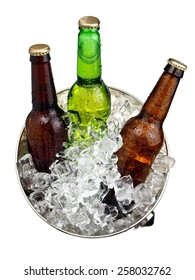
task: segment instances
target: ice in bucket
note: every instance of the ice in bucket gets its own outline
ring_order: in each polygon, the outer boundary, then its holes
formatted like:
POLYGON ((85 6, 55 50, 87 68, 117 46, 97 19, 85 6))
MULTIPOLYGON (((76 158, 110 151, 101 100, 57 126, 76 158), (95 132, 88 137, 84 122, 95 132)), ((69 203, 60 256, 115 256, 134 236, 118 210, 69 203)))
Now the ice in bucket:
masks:
MULTIPOLYGON (((165 185, 167 173, 174 164, 174 159, 167 155, 166 145, 165 145, 153 164, 151 173, 145 183, 133 188, 132 180, 130 176, 121 177, 116 164, 117 158, 113 153, 117 151, 122 144, 121 137, 119 133, 123 125, 130 116, 134 115, 140 110, 141 106, 140 102, 130 95, 125 94, 115 89, 111 89, 112 95, 112 112, 107 122, 108 126, 108 130, 104 137, 98 140, 91 146, 87 147, 71 146, 62 153, 59 159, 50 166, 51 174, 37 172, 32 161, 31 155, 27 153, 21 157, 18 153, 18 172, 22 186, 31 205, 40 216, 52 226, 67 233, 83 236, 108 236, 128 229, 136 225, 141 220, 150 213, 159 199, 165 185), (117 202, 113 205, 108 205, 102 201, 110 189, 114 190, 117 202)), ((65 91, 58 95, 58 100, 62 107, 67 105, 63 103, 65 91)))

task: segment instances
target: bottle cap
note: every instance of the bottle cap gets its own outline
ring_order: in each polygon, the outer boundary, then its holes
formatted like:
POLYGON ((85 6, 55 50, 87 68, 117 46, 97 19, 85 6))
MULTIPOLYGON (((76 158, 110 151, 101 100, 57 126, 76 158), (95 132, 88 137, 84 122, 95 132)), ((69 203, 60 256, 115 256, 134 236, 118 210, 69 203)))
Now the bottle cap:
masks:
POLYGON ((36 45, 32 45, 29 49, 29 51, 30 55, 35 56, 42 56, 47 55, 50 51, 50 47, 46 44, 34 44, 36 45))
POLYGON ((79 27, 87 28, 88 29, 92 29, 99 28, 100 24, 100 20, 98 18, 91 16, 85 16, 81 18, 80 18, 78 23, 79 25, 79 27))
POLYGON ((175 59, 171 58, 168 59, 168 64, 172 65, 172 66, 176 67, 176 68, 181 70, 184 71, 187 69, 187 66, 181 62, 175 59))

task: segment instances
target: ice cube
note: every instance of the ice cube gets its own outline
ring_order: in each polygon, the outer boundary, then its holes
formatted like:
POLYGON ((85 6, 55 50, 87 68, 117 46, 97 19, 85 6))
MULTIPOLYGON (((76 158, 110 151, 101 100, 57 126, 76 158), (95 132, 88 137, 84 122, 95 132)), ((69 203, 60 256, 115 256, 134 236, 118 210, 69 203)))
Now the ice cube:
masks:
MULTIPOLYGON (((115 188, 114 186, 115 191, 116 199, 123 208, 131 204, 133 200, 134 187, 133 186, 133 181, 130 175, 126 176, 124 176, 120 178, 117 182, 115 188)), ((124 212, 124 209, 123 210, 124 212)))
POLYGON ((119 123, 118 119, 114 116, 110 116, 107 121, 108 129, 110 131, 118 133, 120 129, 119 124, 119 123))
POLYGON ((157 195, 163 188, 165 184, 166 180, 166 176, 164 174, 153 172, 155 171, 151 171, 148 176, 146 180, 147 185, 149 186, 152 191, 153 191, 154 195, 157 195))
POLYGON ((84 157, 78 158, 77 163, 78 171, 82 177, 83 176, 86 174, 94 174, 95 170, 95 163, 92 157, 90 156, 86 157, 84 157))
POLYGON ((152 165, 152 169, 157 172, 161 173, 165 173, 166 175, 170 169, 171 168, 174 166, 175 162, 175 160, 173 158, 163 154, 159 153, 155 159, 155 160, 152 165))
POLYGON ((59 176, 64 175, 68 176, 68 175, 72 173, 72 170, 69 163, 67 162, 69 161, 62 160, 58 160, 60 161, 56 161, 50 166, 51 174, 54 174, 59 176))
POLYGON ((81 205, 79 206, 81 207, 74 207, 66 210, 66 214, 68 218, 68 219, 71 223, 71 224, 76 226, 81 229, 85 228, 86 225, 90 223, 90 220, 87 215, 83 209, 81 205))
POLYGON ((134 200, 135 202, 139 207, 143 209, 144 207, 147 210, 149 206, 151 206, 155 201, 155 197, 152 191, 149 186, 145 183, 140 183, 142 184, 137 185, 134 191, 134 200))
POLYGON ((31 154, 27 154, 18 160, 17 164, 18 172, 21 182, 23 188, 26 194, 29 195, 32 191, 31 187, 32 187, 33 182, 33 178, 37 171, 34 164, 31 154))
POLYGON ((37 190, 41 190, 46 189, 51 185, 51 183, 57 179, 57 177, 53 175, 47 173, 41 172, 37 172, 37 174, 36 172, 32 178, 32 184, 31 189, 35 191, 37 190))
POLYGON ((44 191, 36 191, 32 193, 29 196, 29 200, 34 208, 35 208, 36 211, 42 215, 44 215, 46 211, 47 213, 49 209, 49 207, 47 201, 45 199, 45 195, 44 191))
POLYGON ((37 171, 34 164, 31 154, 27 154, 25 155, 21 158, 18 160, 17 164, 18 172, 21 177, 26 177, 37 172, 37 171))

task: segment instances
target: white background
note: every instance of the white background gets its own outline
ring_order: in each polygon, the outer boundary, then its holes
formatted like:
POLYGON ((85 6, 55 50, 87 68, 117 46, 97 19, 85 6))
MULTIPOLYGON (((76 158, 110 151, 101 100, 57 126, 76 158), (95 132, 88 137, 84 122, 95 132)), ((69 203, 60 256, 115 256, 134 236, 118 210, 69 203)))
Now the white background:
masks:
MULTIPOLYGON (((129 276, 117 276, 117 266, 170 266, 172 270, 172 276, 158 276, 158 279, 193 279, 194 271, 195 230, 194 221, 195 189, 194 182, 194 133, 195 57, 194 29, 195 21, 193 1, 167 0, 160 1, 152 0, 91 1, 87 0, 77 1, 47 0, 21 1, 7 0, 1 3, 0 15, 1 37, 0 51, 1 127, 1 164, 0 224, 1 260, 0 278, 5 280, 9 279, 37 279, 39 276, 24 276, 24 269, 30 266, 37 268, 44 266, 52 268, 76 268, 80 265, 86 268, 105 268, 116 271, 108 276, 96 277, 102 279, 128 279, 129 276), (51 48, 51 60, 54 78, 57 90, 70 87, 76 78, 77 28, 78 19, 85 15, 95 15, 101 20, 101 29, 103 78, 107 85, 119 88, 133 94, 144 102, 162 72, 168 58, 173 57, 187 64, 188 68, 180 84, 164 126, 170 149, 170 155, 176 159, 176 163, 170 174, 167 188, 155 211, 156 215, 155 223, 152 227, 129 231, 112 237, 101 239, 85 239, 71 236, 63 233, 51 227, 39 218, 29 206, 22 193, 16 176, 15 163, 15 157, 17 142, 26 117, 31 108, 30 64, 28 50, 29 46, 36 43, 48 43, 51 48)), ((70 276, 58 277, 46 276, 39 279, 76 279, 70 276)), ((147 276, 131 277, 135 279, 147 279, 147 276)), ((94 279, 93 275, 87 278, 94 279)), ((77 276, 80 280, 85 278, 77 276)))

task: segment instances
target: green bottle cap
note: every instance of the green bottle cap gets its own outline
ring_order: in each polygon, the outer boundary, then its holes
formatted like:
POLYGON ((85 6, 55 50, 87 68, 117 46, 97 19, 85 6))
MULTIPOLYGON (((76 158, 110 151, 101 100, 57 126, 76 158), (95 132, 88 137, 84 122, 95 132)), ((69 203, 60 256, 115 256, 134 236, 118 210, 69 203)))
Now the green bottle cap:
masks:
POLYGON ((81 18, 80 18, 78 23, 79 25, 79 27, 90 29, 99 28, 100 24, 100 20, 98 18, 91 16, 85 16, 81 18))

